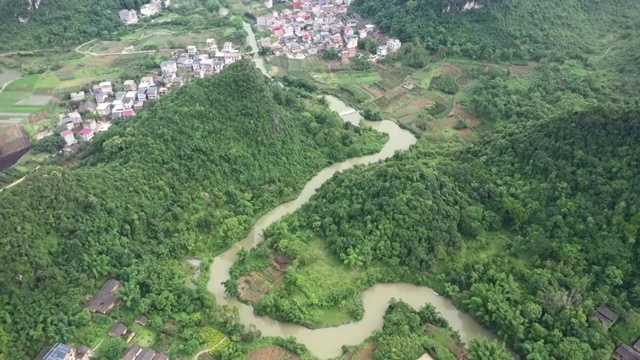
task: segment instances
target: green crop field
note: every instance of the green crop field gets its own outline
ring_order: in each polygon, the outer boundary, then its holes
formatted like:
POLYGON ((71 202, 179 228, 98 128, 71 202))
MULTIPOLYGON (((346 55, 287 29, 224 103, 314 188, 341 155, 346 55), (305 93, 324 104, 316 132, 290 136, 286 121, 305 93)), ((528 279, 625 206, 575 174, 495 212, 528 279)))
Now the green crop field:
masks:
POLYGON ((5 91, 13 91, 17 90, 24 91, 30 91, 34 89, 37 82, 40 76, 41 75, 27 75, 29 76, 24 76, 12 82, 6 86, 5 91))
POLYGON ((58 76, 54 73, 47 73, 40 76, 35 85, 36 90, 37 89, 54 89, 58 84, 60 80, 59 80, 58 76))

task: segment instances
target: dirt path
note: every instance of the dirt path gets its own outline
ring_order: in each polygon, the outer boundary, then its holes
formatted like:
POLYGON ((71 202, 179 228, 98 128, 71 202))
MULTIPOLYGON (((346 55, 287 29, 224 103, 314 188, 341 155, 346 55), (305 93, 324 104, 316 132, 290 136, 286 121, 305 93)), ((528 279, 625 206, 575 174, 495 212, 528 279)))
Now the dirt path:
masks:
POLYGON ((201 355, 209 352, 217 348, 221 343, 227 339, 227 337, 225 337, 222 339, 213 346, 211 348, 205 349, 199 352, 195 355, 194 354, 193 360, 197 360, 201 355))
POLYGON ((1 89, 0 87, 0 93, 2 93, 7 86, 12 82, 18 79, 14 79, 12 80, 11 80, 7 82, 4 84, 3 85, 1 89))
POLYGON ((22 182, 28 176, 25 176, 8 185, 1 189, 0 188, 0 192, 4 191, 4 190, 12 187, 22 182))
POLYGON ((462 74, 462 70, 454 65, 448 61, 444 61, 446 62, 442 62, 442 65, 453 68, 455 70, 459 73, 462 74))
POLYGON ((75 48, 75 51, 79 53, 84 55, 99 56, 125 55, 135 54, 154 53, 165 52, 169 52, 173 50, 173 49, 152 50, 140 51, 123 52, 101 53, 95 53, 93 52, 80 50, 81 47, 86 45, 97 40, 98 39, 94 39, 80 45, 75 48))
POLYGON ((614 45, 609 46, 606 50, 600 57, 601 59, 607 56, 610 51, 611 49, 612 51, 612 47, 613 48, 618 44, 614 44, 614 45))

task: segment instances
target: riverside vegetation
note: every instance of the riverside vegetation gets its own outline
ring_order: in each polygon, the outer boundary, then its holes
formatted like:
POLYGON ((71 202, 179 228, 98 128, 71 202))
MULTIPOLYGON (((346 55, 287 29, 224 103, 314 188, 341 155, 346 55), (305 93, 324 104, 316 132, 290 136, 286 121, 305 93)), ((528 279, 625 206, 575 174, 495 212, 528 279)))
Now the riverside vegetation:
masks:
MULTIPOLYGON (((232 272, 233 279, 269 266, 274 255, 284 255, 290 263, 280 285, 253 304, 259 314, 316 327, 354 321, 362 316, 359 294, 374 282, 403 280, 431 286, 471 313, 526 360, 607 359, 616 343, 633 343, 640 334, 640 318, 628 317, 609 329, 590 319, 594 308, 605 303, 621 314, 640 305, 637 252, 640 224, 639 200, 640 122, 638 115, 638 4, 630 1, 480 1, 484 8, 459 12, 459 1, 379 2, 375 0, 357 0, 352 7, 378 21, 383 30, 413 43, 400 53, 416 68, 430 64, 430 55, 507 61, 540 60, 533 74, 519 79, 491 63, 470 74, 474 82, 465 95, 465 105, 483 120, 483 128, 472 141, 422 139, 412 149, 386 161, 340 173, 324 185, 306 206, 267 229, 265 242, 249 253, 242 253, 232 272)), ((50 340, 79 341, 82 331, 95 320, 82 307, 82 296, 110 275, 126 281, 122 296, 128 309, 152 314, 150 324, 175 323, 185 354, 206 343, 194 329, 212 325, 239 340, 254 341, 256 332, 237 325, 238 316, 222 306, 208 312, 212 305, 204 289, 185 290, 185 275, 175 260, 190 254, 212 254, 243 237, 257 216, 294 195, 308 177, 331 161, 378 150, 383 139, 377 133, 344 125, 309 93, 314 84, 286 90, 273 86, 243 62, 214 78, 195 82, 147 108, 130 123, 119 124, 82 153, 80 164, 72 169, 46 167, 20 185, 1 193, 0 238, 4 268, 0 275, 0 353, 25 358, 50 340)), ((436 359, 451 359, 452 353, 422 336, 428 323, 447 329, 437 318, 395 303, 388 309, 383 329, 372 337, 378 344, 374 359, 412 359, 421 351, 429 351, 436 359)), ((472 360, 503 359, 505 351, 500 345, 480 340, 468 344, 472 360)), ((214 356, 226 359, 243 358, 247 350, 234 343, 214 356)), ((266 340, 303 355, 305 351, 291 340, 266 340)), ((228 282, 227 292, 237 294, 237 283, 228 282)), ((444 82, 433 86, 444 91, 444 82)))
MULTIPOLYGON (((108 276, 122 279, 125 285, 120 295, 129 312, 149 314, 151 326, 160 328, 166 322, 177 325, 176 336, 183 340, 183 353, 193 354, 206 340, 194 330, 210 321, 218 322, 223 316, 210 314, 211 298, 203 287, 192 290, 184 286, 188 276, 178 261, 189 255, 210 256, 242 238, 255 220, 268 209, 294 196, 316 171, 335 161, 378 151, 386 139, 383 135, 370 129, 344 124, 338 116, 319 104, 313 95, 287 90, 273 84, 247 61, 241 61, 219 75, 194 82, 149 105, 133 119, 116 123, 109 132, 99 135, 79 156, 78 164, 70 168, 44 167, 17 186, 3 192, 0 225, 1 262, 5 265, 0 273, 0 354, 21 360, 33 356, 42 346, 56 340, 77 343, 94 320, 84 308, 83 295, 95 291, 108 276)), ((229 335, 237 326, 216 326, 229 335)))
MULTIPOLYGON (((276 257, 285 256, 290 264, 284 271, 283 282, 253 303, 256 312, 311 327, 329 326, 360 319, 363 311, 359 294, 377 281, 409 281, 430 286, 453 299, 526 359, 607 359, 617 344, 634 342, 640 334, 640 318, 631 316, 608 329, 591 318, 597 306, 605 303, 621 314, 640 306, 636 244, 640 237, 639 181, 640 145, 639 98, 636 91, 640 61, 631 46, 636 42, 638 24, 629 18, 640 13, 636 5, 589 1, 580 6, 582 16, 595 20, 598 8, 606 8, 618 14, 629 10, 628 15, 596 21, 586 37, 602 33, 609 23, 609 41, 571 48, 546 43, 536 48, 544 53, 536 58, 527 46, 519 59, 542 59, 530 76, 521 79, 490 63, 470 73, 473 83, 463 103, 485 122, 476 139, 465 143, 453 138, 437 142, 422 139, 410 150, 384 162, 340 173, 322 186, 308 204, 265 231, 265 243, 241 256, 232 270, 233 279, 264 269, 276 257)), ((419 12, 405 12, 393 3, 379 13, 382 28, 397 34, 407 27, 425 36, 430 33, 410 18, 419 12)), ((442 16, 444 20, 471 26, 470 19, 492 16, 508 7, 517 7, 515 14, 536 10, 544 1, 525 7, 522 2, 485 3, 486 9, 442 16)), ((496 359, 495 343, 475 343, 472 359, 496 359)), ((396 339, 385 359, 410 359, 400 351, 409 347, 404 339, 396 339)), ((542 29, 545 36, 560 36, 564 25, 542 29)), ((374 8, 375 1, 355 1, 355 10, 374 8)), ((504 42, 507 50, 511 42, 490 36, 487 41, 504 42)), ((230 294, 238 284, 231 281, 227 286, 230 294)), ((430 2, 418 2, 418 7, 431 7, 430 2)), ((374 16, 375 10, 363 10, 364 14, 374 16)), ((579 6, 570 1, 560 6, 579 6)), ((525 26, 520 41, 530 29, 525 26)), ((444 55, 426 45, 436 55, 444 55)))

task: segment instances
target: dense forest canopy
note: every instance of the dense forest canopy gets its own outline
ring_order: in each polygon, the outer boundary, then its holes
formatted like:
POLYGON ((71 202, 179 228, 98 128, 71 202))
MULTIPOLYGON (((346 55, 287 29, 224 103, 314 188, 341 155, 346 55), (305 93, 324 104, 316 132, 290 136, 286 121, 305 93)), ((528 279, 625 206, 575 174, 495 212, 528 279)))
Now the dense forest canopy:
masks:
POLYGON ((66 1, 62 0, 42 0, 37 9, 24 0, 0 0, 0 30, 3 35, 3 39, 0 43, 0 51, 43 49, 66 47, 79 44, 90 39, 104 37, 116 32, 124 26, 119 20, 117 12, 122 8, 137 9, 147 1, 133 0, 107 0, 103 1, 85 0, 66 1), (21 23, 20 19, 27 20, 21 23))
POLYGON ((418 40, 432 52, 444 56, 462 56, 475 59, 508 61, 571 58, 586 58, 596 50, 602 39, 626 28, 633 27, 640 9, 640 3, 633 0, 563 0, 540 0, 468 1, 483 7, 463 11, 459 10, 467 1, 451 0, 355 0, 349 10, 370 19, 387 34, 400 37, 404 42, 418 40))
MULTIPOLYGON (((257 309, 277 317, 305 323, 305 314, 324 304, 335 306, 328 298, 312 295, 294 274, 303 272, 307 257, 301 250, 319 238, 337 261, 352 269, 386 266, 388 274, 398 270, 403 278, 409 278, 402 268, 434 276, 438 292, 452 296, 460 305, 527 359, 599 359, 608 357, 616 344, 634 342, 640 335, 639 318, 624 320, 609 331, 591 317, 600 304, 607 304, 620 314, 640 306, 640 290, 637 242, 640 238, 640 118, 638 114, 640 99, 628 86, 637 76, 631 70, 614 77, 610 64, 587 65, 574 61, 541 65, 524 81, 498 68, 487 67, 472 75, 477 82, 468 94, 468 105, 492 125, 476 140, 469 143, 437 143, 424 139, 407 152, 381 163, 342 172, 323 185, 308 204, 267 231, 267 246, 296 260, 283 285, 255 305, 257 309), (286 297, 302 293, 309 297, 308 303, 289 304, 286 297)), ((372 271, 367 271, 362 282, 342 291, 338 302, 357 296, 357 289, 372 284, 372 271)))
POLYGON ((76 336, 76 329, 87 321, 83 311, 85 294, 95 291, 107 277, 124 280, 125 285, 121 295, 126 305, 138 313, 150 314, 163 320, 194 313, 210 302, 205 291, 185 288, 186 279, 176 261, 190 254, 206 255, 223 248, 243 237, 257 217, 276 204, 294 196, 311 175, 329 163, 353 156, 378 151, 385 138, 382 134, 346 124, 311 95, 304 99, 294 92, 273 84, 247 60, 232 65, 220 75, 196 81, 147 106, 133 118, 117 123, 110 131, 97 136, 77 166, 42 168, 19 185, 2 192, 0 216, 0 263, 5 264, 0 274, 0 335, 0 355, 10 353, 12 359, 25 359, 53 340, 69 341, 76 336))

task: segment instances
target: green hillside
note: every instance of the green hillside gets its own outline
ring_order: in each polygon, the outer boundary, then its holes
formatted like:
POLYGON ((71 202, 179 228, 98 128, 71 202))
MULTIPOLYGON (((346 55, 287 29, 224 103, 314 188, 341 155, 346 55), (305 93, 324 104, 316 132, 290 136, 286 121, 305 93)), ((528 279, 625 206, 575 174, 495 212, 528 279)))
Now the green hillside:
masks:
POLYGON ((459 10, 466 2, 457 0, 393 0, 389 1, 375 0, 355 0, 349 10, 370 19, 386 33, 400 37, 404 42, 419 39, 432 52, 444 56, 462 56, 477 59, 510 61, 515 60, 575 58, 585 58, 599 50, 603 41, 629 27, 634 27, 640 11, 640 3, 632 0, 613 1, 585 0, 567 0, 563 1, 545 0, 534 1, 526 0, 513 0, 477 1, 481 8, 463 11, 459 10))
POLYGON ((119 30, 122 26, 118 18, 117 11, 123 8, 138 8, 144 1, 130 0, 113 0, 101 1, 79 0, 70 1, 58 0, 52 0, 32 1, 40 4, 37 9, 29 7, 30 1, 14 0, 0 0, 0 30, 3 35, 3 40, 0 44, 0 51, 43 49, 48 49, 76 45, 94 38, 107 36, 119 30), (27 21, 20 22, 19 17, 27 21))
POLYGON ((108 276, 122 279, 126 285, 121 295, 130 311, 185 326, 195 326, 193 313, 211 307, 210 295, 202 290, 191 290, 185 287, 186 275, 177 262, 187 256, 208 257, 243 237, 257 217, 275 205, 293 197, 313 174, 330 163, 347 157, 378 151, 385 139, 380 133, 343 124, 338 116, 317 103, 314 95, 307 99, 271 83, 247 60, 232 65, 220 75, 193 82, 147 107, 133 118, 116 125, 108 132, 97 136, 79 164, 70 168, 54 167, 43 168, 19 185, 0 194, 3 205, 0 211, 0 263, 5 264, 0 275, 0 354, 11 354, 11 359, 25 359, 53 340, 74 341, 83 336, 81 329, 88 320, 83 311, 85 294, 91 294, 108 276))
MULTIPOLYGON (((255 306, 276 318, 317 326, 321 324, 314 314, 343 313, 354 320, 362 316, 356 306, 358 293, 377 281, 424 281, 424 277, 438 276, 427 281, 437 286, 437 291, 452 296, 515 350, 534 359, 569 359, 578 349, 585 359, 601 359, 622 339, 634 341, 638 322, 625 322, 609 332, 590 317, 599 304, 607 304, 620 313, 640 306, 637 253, 637 243, 640 238, 640 166, 640 120, 636 103, 630 106, 597 106, 581 112, 568 113, 534 123, 510 125, 461 150, 442 151, 423 140, 412 152, 378 164, 341 173, 324 185, 310 203, 269 230, 266 246, 297 260, 283 283, 255 306), (321 282, 312 275, 318 271, 335 278, 321 282), (337 261, 325 260, 326 252, 337 261)), ((239 273, 245 262, 259 264, 265 253, 260 248, 239 264, 239 273)))

